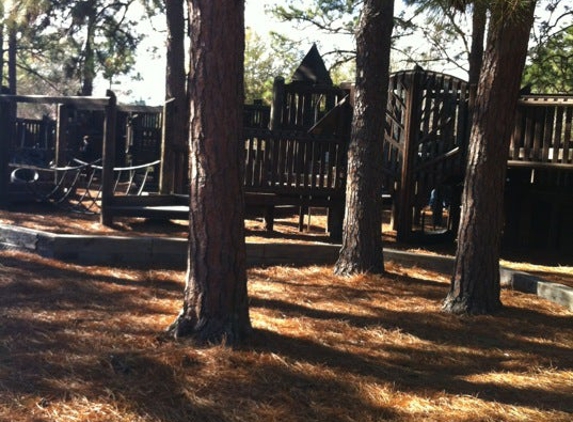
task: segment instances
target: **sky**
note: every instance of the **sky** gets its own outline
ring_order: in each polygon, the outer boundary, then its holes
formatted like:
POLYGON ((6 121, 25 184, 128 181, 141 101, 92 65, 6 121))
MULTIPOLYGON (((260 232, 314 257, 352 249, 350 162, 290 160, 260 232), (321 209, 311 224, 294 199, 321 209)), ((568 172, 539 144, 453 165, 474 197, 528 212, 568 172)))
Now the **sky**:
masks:
MULTIPOLYGON (((154 20, 152 29, 151 25, 142 28, 148 35, 140 47, 135 71, 140 72, 142 80, 138 81, 131 81, 129 77, 120 77, 111 87, 121 103, 130 103, 142 101, 148 105, 160 105, 164 102, 165 85, 165 20, 161 15, 154 20), (155 46, 156 53, 148 52, 155 46)), ((335 47, 343 49, 354 49, 352 37, 320 34, 310 27, 294 27, 293 24, 280 22, 271 15, 264 13, 269 6, 282 2, 278 0, 245 0, 245 25, 253 29, 260 36, 264 38, 271 30, 287 35, 290 39, 298 39, 300 43, 300 49, 305 52, 311 47, 313 42, 318 42, 320 52, 329 51, 335 47)), ((95 86, 94 95, 103 96, 109 87, 109 82, 98 80, 95 86)), ((403 7, 402 1, 396 1, 396 13, 403 7)), ((143 10, 133 12, 139 16, 142 16, 143 10)), ((455 76, 466 77, 463 75, 455 74, 455 76)))
MULTIPOLYGON (((110 87, 116 94, 120 102, 124 103, 143 102, 148 105, 162 105, 164 101, 165 85, 165 30, 165 18, 161 16, 156 18, 153 26, 164 32, 152 30, 149 24, 147 28, 142 27, 143 31, 148 35, 141 46, 139 51, 136 69, 141 75, 142 81, 131 81, 129 77, 118 78, 119 84, 114 84, 110 87), (155 47, 157 53, 150 53, 151 47, 155 47)), ((323 53, 336 47, 346 49, 353 49, 353 41, 351 37, 342 38, 331 35, 319 34, 310 27, 295 27, 289 23, 281 23, 270 15, 265 13, 265 9, 272 5, 285 2, 278 0, 245 0, 245 25, 254 29, 259 36, 264 38, 271 30, 282 33, 292 39, 298 38, 301 51, 308 51, 314 42, 319 43, 319 50, 323 53)), ((434 66, 433 70, 444 72, 467 80, 467 74, 461 69, 457 69, 451 66, 438 67, 434 66)), ((109 87, 109 82, 96 80, 94 96, 104 96, 106 91, 109 87)), ((414 37, 407 42, 420 50, 426 50, 427 46, 422 38, 414 37)), ((404 9, 403 0, 396 0, 395 14, 404 9)), ((139 20, 143 14, 143 10, 133 12, 139 20)))
MULTIPOLYGON (((136 70, 142 77, 142 81, 132 81, 125 77, 118 78, 118 84, 112 84, 111 89, 116 93, 119 101, 127 103, 142 100, 148 105, 159 105, 163 104, 165 89, 164 85, 165 77, 165 33, 153 31, 150 27, 145 30, 148 35, 141 45, 136 70), (158 55, 145 51, 153 47, 157 47, 158 55)), ((280 32, 287 34, 291 37, 296 33, 302 38, 308 38, 301 42, 301 50, 310 49, 313 40, 317 41, 318 36, 323 43, 330 42, 310 30, 295 29, 289 24, 281 23, 265 13, 265 8, 277 2, 277 0, 247 0, 245 4, 245 26, 253 28, 263 38, 271 29, 280 32), (304 43, 308 43, 308 48, 304 47, 304 43)), ((93 95, 102 96, 109 87, 109 81, 97 80, 93 95)), ((159 30, 164 28, 164 17, 153 22, 153 27, 159 30)), ((343 40, 333 40, 331 42, 341 43, 343 40)))
MULTIPOLYGON (((139 49, 136 71, 140 73, 142 80, 138 81, 131 81, 129 77, 120 77, 112 84, 111 88, 116 94, 120 102, 144 101, 148 105, 160 105, 164 102, 165 88, 165 25, 163 17, 159 17, 151 24, 146 23, 141 27, 147 35, 139 49), (156 53, 150 52, 152 48, 156 48, 156 53)), ((247 0, 245 6, 245 25, 257 28, 257 32, 268 31, 272 27, 288 27, 275 21, 264 13, 264 8, 269 4, 274 3, 275 0, 247 0)), ((109 81, 97 79, 94 89, 94 96, 104 96, 106 91, 110 88, 109 81)), ((133 12, 134 14, 143 13, 141 9, 133 12)))

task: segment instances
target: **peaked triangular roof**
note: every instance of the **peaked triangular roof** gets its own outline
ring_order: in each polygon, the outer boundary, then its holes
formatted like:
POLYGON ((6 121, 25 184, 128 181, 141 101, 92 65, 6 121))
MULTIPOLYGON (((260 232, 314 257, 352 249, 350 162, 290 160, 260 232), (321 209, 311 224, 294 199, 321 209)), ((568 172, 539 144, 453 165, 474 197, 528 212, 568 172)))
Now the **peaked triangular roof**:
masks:
POLYGON ((306 82, 315 84, 332 86, 333 82, 315 43, 311 48, 303 59, 301 63, 292 76, 292 81, 306 82))

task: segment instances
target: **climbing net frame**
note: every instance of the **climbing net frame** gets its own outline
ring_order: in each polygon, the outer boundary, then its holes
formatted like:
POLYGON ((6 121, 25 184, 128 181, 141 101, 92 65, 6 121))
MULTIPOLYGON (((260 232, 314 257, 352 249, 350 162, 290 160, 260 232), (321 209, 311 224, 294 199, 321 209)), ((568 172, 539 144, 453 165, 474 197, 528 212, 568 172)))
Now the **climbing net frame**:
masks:
MULTIPOLYGON (((12 169, 10 179, 12 184, 23 186, 33 197, 37 202, 48 202, 70 211, 91 214, 98 214, 101 209, 100 203, 102 191, 101 181, 103 170, 101 159, 91 162, 87 162, 74 158, 68 165, 60 167, 55 166, 45 167, 22 164, 11 164, 12 169)), ((113 172, 114 179, 113 190, 114 195, 121 195, 140 196, 145 193, 152 175, 160 163, 160 159, 152 162, 134 166, 114 167, 113 172)))

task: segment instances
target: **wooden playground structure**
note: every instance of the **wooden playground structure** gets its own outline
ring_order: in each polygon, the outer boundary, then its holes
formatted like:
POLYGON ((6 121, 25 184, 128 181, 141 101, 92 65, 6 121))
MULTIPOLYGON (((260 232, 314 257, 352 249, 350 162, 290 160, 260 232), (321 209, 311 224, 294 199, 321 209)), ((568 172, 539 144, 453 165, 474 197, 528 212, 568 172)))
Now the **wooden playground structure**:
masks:
MULTIPOLYGON (((283 206, 299 207, 301 228, 305 214, 312 206, 328 209, 328 229, 333 239, 340 239, 344 206, 347 149, 352 111, 351 90, 334 86, 314 46, 288 84, 283 78, 275 78, 273 103, 269 108, 259 103, 244 106, 244 181, 246 206, 262 208, 268 229, 272 230, 275 207, 283 206)), ((52 132, 56 138, 52 143, 55 166, 66 166, 71 143, 70 113, 98 111, 100 117, 95 120, 101 142, 101 163, 90 164, 92 170, 101 172, 98 201, 102 223, 111 225, 115 217, 130 216, 175 219, 188 219, 186 167, 187 153, 185 146, 169 146, 170 120, 169 102, 162 108, 118 106, 115 98, 111 92, 106 98, 14 96, 0 95, 1 130, 0 143, 3 152, 0 164, 0 204, 15 200, 20 188, 9 179, 17 164, 11 161, 22 147, 19 125, 34 133, 42 133, 38 123, 15 121, 11 104, 22 102, 44 102, 58 105, 58 116, 52 132), (137 188, 118 191, 121 180, 122 169, 129 182, 136 181, 137 188)), ((400 241, 414 241, 434 235, 455 235, 458 224, 470 125, 470 88, 466 82, 454 77, 417 68, 391 74, 386 117, 386 130, 382 145, 384 161, 384 186, 381 194, 390 199, 394 228, 400 241), (428 208, 431 196, 436 207, 428 208)), ((520 97, 508 159, 505 213, 504 244, 513 247, 539 248, 573 251, 573 98, 564 96, 529 95, 520 97)))
MULTIPOLYGON (((469 101, 471 93, 468 83, 457 78, 417 68, 413 70, 394 73, 390 80, 384 146, 385 188, 394 196, 394 226, 399 240, 418 240, 427 231, 429 216, 439 210, 441 220, 437 232, 455 234, 458 227, 470 125, 469 101), (433 193, 437 195, 438 207, 433 211, 428 208, 433 193)), ((519 100, 509 154, 504 206, 505 224, 503 238, 505 246, 515 248, 544 249, 573 252, 573 97, 560 95, 523 95, 519 100)))

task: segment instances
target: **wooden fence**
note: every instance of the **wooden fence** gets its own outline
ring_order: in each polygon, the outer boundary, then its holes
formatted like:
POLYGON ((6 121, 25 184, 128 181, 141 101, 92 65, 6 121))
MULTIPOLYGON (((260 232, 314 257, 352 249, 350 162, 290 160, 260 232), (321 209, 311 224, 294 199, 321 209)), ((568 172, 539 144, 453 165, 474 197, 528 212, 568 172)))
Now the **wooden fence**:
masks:
POLYGON ((307 131, 312 127, 347 96, 349 92, 333 86, 324 86, 309 84, 306 82, 292 82, 286 85, 283 78, 275 78, 273 89, 273 102, 271 112, 270 128, 284 130, 307 131))
POLYGON ((320 137, 298 132, 259 130, 247 130, 245 136, 245 187, 247 191, 252 191, 291 195, 319 195, 326 197, 333 195, 343 196, 347 144, 346 140, 327 137, 320 137))
POLYGON ((566 96, 528 95, 520 98, 517 109, 515 126, 512 137, 509 154, 506 192, 504 241, 508 246, 549 250, 573 251, 573 98, 566 96))
MULTIPOLYGON (((463 81, 453 77, 419 69, 393 74, 390 80, 384 144, 384 189, 394 197, 394 226, 401 241, 417 238, 416 233, 424 228, 424 216, 433 188, 438 192, 440 203, 447 203, 449 221, 442 228, 455 232, 459 216, 470 124, 469 97, 469 86, 463 81)), ((573 250, 573 135, 573 98, 565 96, 529 95, 519 99, 511 144, 508 152, 508 167, 506 191, 504 241, 505 245, 573 250)))
POLYGON ((427 206, 432 189, 441 189, 444 195, 459 181, 463 179, 463 166, 469 130, 468 115, 469 88, 466 82, 451 76, 417 69, 392 74, 389 83, 388 103, 386 117, 386 129, 383 146, 384 172, 384 191, 394 197, 394 223, 399 241, 411 238, 414 225, 420 225, 422 210, 427 206))
MULTIPOLYGON (((347 143, 345 139, 316 136, 304 132, 272 131, 265 129, 245 129, 244 146, 244 184, 246 205, 264 208, 267 230, 273 230, 274 207, 285 205, 305 208, 315 206, 328 208, 328 227, 332 238, 341 239, 346 169, 347 143)), ((111 225, 115 216, 130 216, 164 218, 188 218, 187 195, 160 194, 135 197, 126 195, 114 195, 111 183, 103 187, 101 208, 103 224, 111 225)), ((109 163, 104 161, 103 168, 109 167, 109 163)), ((107 149, 112 150, 113 146, 108 145, 107 149)))
POLYGON ((573 141, 572 137, 573 107, 573 98, 565 96, 536 96, 531 95, 521 97, 518 103, 515 128, 513 132, 509 155, 509 166, 521 166, 541 168, 570 168, 573 164, 573 141))

